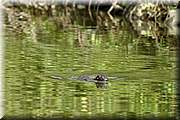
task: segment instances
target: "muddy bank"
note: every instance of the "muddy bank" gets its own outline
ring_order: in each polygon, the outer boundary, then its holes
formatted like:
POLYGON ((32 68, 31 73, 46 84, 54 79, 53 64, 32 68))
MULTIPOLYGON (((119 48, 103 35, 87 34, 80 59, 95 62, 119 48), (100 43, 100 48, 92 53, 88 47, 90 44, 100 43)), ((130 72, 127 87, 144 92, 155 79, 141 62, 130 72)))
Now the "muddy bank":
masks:
POLYGON ((36 32, 33 32, 41 26, 38 21, 40 20, 41 22, 46 19, 52 21, 55 25, 57 31, 61 30, 60 31, 72 26, 72 25, 95 28, 100 30, 109 29, 119 30, 120 29, 131 29, 138 36, 149 37, 147 38, 153 39, 159 42, 168 37, 175 38, 176 33, 176 29, 175 25, 176 21, 175 6, 174 4, 166 4, 162 3, 158 4, 150 3, 128 3, 130 4, 125 3, 121 4, 117 3, 101 4, 59 4, 50 4, 45 5, 40 3, 28 5, 22 4, 12 3, 10 4, 4 4, 4 11, 5 21, 6 25, 10 25, 16 31, 27 33, 30 33, 35 36, 36 32))

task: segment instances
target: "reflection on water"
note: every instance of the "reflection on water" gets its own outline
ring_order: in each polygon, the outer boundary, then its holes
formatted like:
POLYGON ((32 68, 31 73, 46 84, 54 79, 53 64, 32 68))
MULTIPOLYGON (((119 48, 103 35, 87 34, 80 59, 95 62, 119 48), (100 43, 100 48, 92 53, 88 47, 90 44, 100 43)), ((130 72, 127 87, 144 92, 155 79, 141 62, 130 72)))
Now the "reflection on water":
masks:
POLYGON ((70 117, 79 116, 137 116, 162 116, 164 117, 175 116, 175 59, 175 52, 171 46, 162 44, 159 49, 155 41, 149 38, 138 36, 126 26, 116 29, 111 29, 101 30, 97 28, 81 27, 77 25, 61 30, 57 30, 56 27, 51 20, 44 20, 38 19, 33 26, 35 33, 29 33, 29 34, 14 32, 11 28, 5 27, 5 106, 5 112, 6 116, 39 117, 54 117, 66 116, 70 117), (90 75, 93 74, 106 74, 109 78, 107 87, 102 87, 102 84, 97 85, 95 83, 81 80, 70 80, 69 78, 85 75, 90 75), (55 75, 62 77, 62 79, 57 80, 50 77, 55 75))

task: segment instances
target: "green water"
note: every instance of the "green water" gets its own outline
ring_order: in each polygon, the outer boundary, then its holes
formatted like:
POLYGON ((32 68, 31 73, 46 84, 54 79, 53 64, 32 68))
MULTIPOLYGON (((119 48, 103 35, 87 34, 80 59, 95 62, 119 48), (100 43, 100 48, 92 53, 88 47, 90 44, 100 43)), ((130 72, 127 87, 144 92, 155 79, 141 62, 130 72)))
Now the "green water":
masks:
POLYGON ((138 36, 132 31, 130 27, 121 27, 117 29, 99 29, 95 27, 80 26, 75 24, 70 27, 58 29, 52 21, 48 19, 36 19, 33 20, 29 29, 36 31, 34 32, 20 32, 11 28, 12 27, 5 26, 4 33, 5 51, 5 109, 5 116, 10 117, 32 117, 36 118, 41 117, 49 117, 53 118, 63 116, 67 117, 86 116, 120 116, 124 117, 133 116, 155 116, 164 117, 175 116, 175 108, 176 104, 175 99, 175 81, 176 77, 175 73, 176 59, 176 52, 167 45, 156 48, 155 40, 151 40, 150 38, 138 36), (115 80, 109 80, 107 88, 97 88, 94 83, 77 80, 69 80, 68 77, 93 74, 97 74, 102 73, 110 76, 120 78, 115 80), (53 75, 57 75, 65 78, 61 80, 56 80, 49 77, 53 75))

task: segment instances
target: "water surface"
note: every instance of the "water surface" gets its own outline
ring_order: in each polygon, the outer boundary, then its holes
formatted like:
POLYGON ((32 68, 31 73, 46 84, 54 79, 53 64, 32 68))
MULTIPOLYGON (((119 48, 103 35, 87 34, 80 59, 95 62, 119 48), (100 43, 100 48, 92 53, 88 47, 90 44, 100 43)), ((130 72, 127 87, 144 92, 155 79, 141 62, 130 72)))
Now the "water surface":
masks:
MULTIPOLYGON (((82 26, 75 24, 66 28, 60 28, 54 24, 50 18, 43 19, 37 18, 39 19, 32 19, 30 27, 25 28, 32 31, 21 32, 12 28, 11 25, 6 24, 4 28, 5 32, 4 42, 5 40, 5 115, 9 117, 14 117, 18 116, 23 117, 50 117, 52 118, 66 116, 64 117, 89 116, 123 116, 121 117, 135 116, 139 117, 144 116, 170 117, 175 115, 175 72, 176 60, 174 47, 168 44, 160 44, 158 48, 154 39, 137 35, 137 33, 132 30, 130 26, 122 26, 118 28, 104 29, 100 29, 95 26, 82 26), (68 79, 74 76, 97 74, 101 73, 113 77, 117 77, 117 79, 108 81, 108 88, 97 88, 94 83, 77 80, 70 80, 68 79), (49 77, 53 75, 57 75, 62 77, 64 79, 58 80, 49 77)), ((168 37, 164 39, 175 40, 172 38, 168 37)))

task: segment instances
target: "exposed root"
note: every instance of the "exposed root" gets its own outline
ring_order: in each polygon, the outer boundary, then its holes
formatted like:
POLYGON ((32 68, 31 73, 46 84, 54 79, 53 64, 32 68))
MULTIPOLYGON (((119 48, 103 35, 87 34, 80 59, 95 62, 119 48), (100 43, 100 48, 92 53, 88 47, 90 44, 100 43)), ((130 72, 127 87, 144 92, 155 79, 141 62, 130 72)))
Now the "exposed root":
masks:
POLYGON ((92 21, 93 21, 93 19, 91 11, 91 4, 92 0, 89 1, 88 10, 89 14, 92 21))
POLYGON ((117 0, 115 0, 112 4, 110 8, 107 13, 111 20, 115 23, 116 23, 116 22, 110 12, 114 9, 121 9, 123 8, 118 5, 117 4, 117 0))
POLYGON ((114 20, 113 17, 110 12, 112 11, 114 7, 113 4, 112 5, 108 11, 107 13, 112 21, 114 20))
POLYGON ((68 0, 65 0, 65 13, 67 16, 68 9, 67 8, 68 0))

